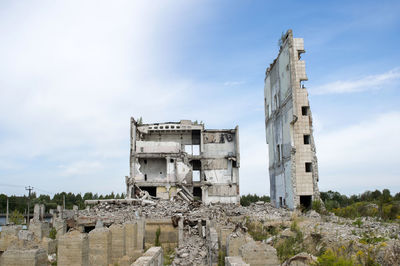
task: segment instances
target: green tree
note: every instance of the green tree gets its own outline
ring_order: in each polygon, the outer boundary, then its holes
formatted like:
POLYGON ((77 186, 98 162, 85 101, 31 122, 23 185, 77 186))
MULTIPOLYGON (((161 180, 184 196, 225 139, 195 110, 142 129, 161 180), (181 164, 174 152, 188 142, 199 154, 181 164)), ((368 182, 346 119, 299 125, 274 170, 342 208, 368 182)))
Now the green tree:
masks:
POLYGON ((24 217, 18 210, 14 210, 10 215, 9 220, 12 224, 16 224, 16 225, 24 223, 24 217))

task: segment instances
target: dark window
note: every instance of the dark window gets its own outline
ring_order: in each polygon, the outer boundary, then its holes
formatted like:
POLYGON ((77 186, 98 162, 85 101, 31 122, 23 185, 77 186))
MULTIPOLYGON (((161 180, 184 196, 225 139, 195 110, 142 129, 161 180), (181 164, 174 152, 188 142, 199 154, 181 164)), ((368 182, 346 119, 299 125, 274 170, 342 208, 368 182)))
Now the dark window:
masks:
POLYGON ((145 159, 144 158, 144 163, 147 164, 147 160, 145 159))
POLYGON ((144 177, 145 181, 147 181, 147 174, 145 174, 144 177))
POLYGON ((301 205, 307 210, 311 208, 312 196, 310 195, 302 195, 304 196, 300 196, 300 205, 301 205))
POLYGON ((236 161, 232 161, 232 167, 237 167, 237 162, 236 161))
POLYGON ((277 161, 279 162, 281 159, 281 153, 280 146, 278 143, 277 148, 277 161))
POLYGON ((304 116, 307 116, 309 112, 309 107, 307 106, 303 106, 301 107, 302 111, 302 115, 304 116))
POLYGON ((156 196, 157 192, 157 188, 155 187, 140 187, 141 190, 143 190, 147 191, 150 195, 151 196, 156 197, 157 195, 156 196))
POLYGON ((306 162, 305 165, 305 171, 308 172, 312 172, 312 163, 310 162, 306 162))
POLYGON ((201 187, 194 187, 193 190, 193 195, 196 199, 201 200, 202 200, 202 191, 201 187))
POLYGON ((174 161, 174 159, 170 159, 170 163, 173 163, 174 161))
POLYGON ((310 135, 305 135, 303 136, 304 138, 304 144, 310 144, 310 135))

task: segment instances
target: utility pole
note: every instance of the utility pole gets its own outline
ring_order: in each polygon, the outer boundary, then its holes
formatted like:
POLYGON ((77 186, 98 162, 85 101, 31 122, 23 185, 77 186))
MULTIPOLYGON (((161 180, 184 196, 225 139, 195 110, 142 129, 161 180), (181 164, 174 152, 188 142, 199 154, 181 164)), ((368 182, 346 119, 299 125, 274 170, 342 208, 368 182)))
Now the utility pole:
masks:
POLYGON ((31 192, 33 189, 33 187, 29 186, 24 188, 29 191, 28 198, 28 207, 27 220, 27 224, 29 228, 30 218, 30 200, 31 192))
POLYGON ((6 215, 6 219, 5 224, 8 225, 9 223, 9 199, 7 195, 7 202, 6 215))

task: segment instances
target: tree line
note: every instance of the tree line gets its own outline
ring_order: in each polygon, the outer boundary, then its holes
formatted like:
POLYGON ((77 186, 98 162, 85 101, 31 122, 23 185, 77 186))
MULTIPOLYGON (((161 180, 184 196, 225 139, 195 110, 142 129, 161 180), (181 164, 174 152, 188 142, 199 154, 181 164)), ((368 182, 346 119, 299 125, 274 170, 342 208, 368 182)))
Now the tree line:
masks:
MULTIPOLYGON (((114 193, 103 195, 95 193, 89 192, 85 193, 83 196, 79 193, 75 194, 70 192, 70 193, 63 192, 54 194, 52 198, 48 195, 44 194, 37 196, 36 192, 32 192, 30 199, 30 212, 33 213, 33 206, 36 204, 43 204, 46 206, 46 210, 52 209, 56 209, 58 204, 59 205, 63 206, 65 196, 65 209, 72 209, 73 205, 77 205, 81 209, 85 208, 84 200, 103 199, 122 199, 126 197, 124 193, 118 194, 120 193, 114 194, 114 193)), ((9 212, 16 210, 21 213, 26 213, 28 204, 28 196, 15 196, 17 195, 8 196, 4 194, 0 194, 0 213, 5 213, 7 206, 7 197, 9 202, 9 212)))

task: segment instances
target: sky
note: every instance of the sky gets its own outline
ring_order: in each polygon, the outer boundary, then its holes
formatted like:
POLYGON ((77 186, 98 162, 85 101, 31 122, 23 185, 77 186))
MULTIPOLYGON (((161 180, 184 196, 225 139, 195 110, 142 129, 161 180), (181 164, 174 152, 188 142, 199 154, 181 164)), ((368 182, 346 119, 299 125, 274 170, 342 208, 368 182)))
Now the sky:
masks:
POLYGON ((64 191, 78 193, 90 191, 104 194, 125 192, 125 176, 129 174, 129 137, 130 117, 142 117, 145 123, 190 119, 204 122, 207 128, 233 128, 239 124, 241 157, 240 180, 240 194, 269 195, 268 159, 265 132, 263 99, 265 70, 278 54, 278 40, 283 32, 291 28, 295 37, 304 38, 306 52, 301 58, 306 61, 307 81, 319 167, 319 186, 321 191, 333 190, 345 194, 358 194, 368 190, 389 188, 392 193, 400 192, 400 54, 400 1, 241 1, 224 0, 212 1, 160 1, 13 1, 3 0, 0 6, 0 193, 26 195, 25 186, 33 186, 37 194, 52 194, 64 191))

